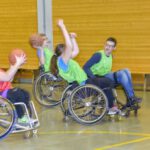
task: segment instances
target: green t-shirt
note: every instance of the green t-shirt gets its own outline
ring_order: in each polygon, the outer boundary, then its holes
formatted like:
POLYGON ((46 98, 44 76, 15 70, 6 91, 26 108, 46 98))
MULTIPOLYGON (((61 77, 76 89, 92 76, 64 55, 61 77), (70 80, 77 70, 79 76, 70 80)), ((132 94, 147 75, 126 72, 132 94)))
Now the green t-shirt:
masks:
POLYGON ((45 61, 44 66, 45 72, 46 72, 50 70, 50 64, 51 66, 50 62, 51 64, 51 59, 53 55, 53 51, 47 48, 44 48, 44 55, 45 61))
POLYGON ((100 53, 101 55, 101 60, 97 63, 95 64, 90 68, 93 74, 96 75, 103 76, 107 74, 111 71, 112 67, 112 55, 108 56, 110 57, 106 56, 106 55, 104 51, 102 50, 96 53, 100 53))
POLYGON ((70 83, 74 82, 75 81, 79 83, 77 84, 81 84, 80 85, 84 83, 87 79, 87 76, 83 69, 81 68, 77 62, 71 59, 71 61, 70 59, 67 65, 66 65, 61 57, 58 58, 57 66, 58 64, 59 75, 64 79, 70 83))

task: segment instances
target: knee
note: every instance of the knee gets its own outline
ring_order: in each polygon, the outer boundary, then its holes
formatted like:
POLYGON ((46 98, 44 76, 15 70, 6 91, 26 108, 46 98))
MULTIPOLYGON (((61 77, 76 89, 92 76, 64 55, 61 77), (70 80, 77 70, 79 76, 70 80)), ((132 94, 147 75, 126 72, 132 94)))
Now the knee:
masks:
POLYGON ((121 74, 121 76, 127 73, 128 74, 130 74, 130 70, 127 68, 120 70, 117 72, 118 73, 116 74, 120 76, 121 74))
POLYGON ((129 74, 131 73, 129 69, 128 68, 124 68, 126 69, 123 69, 123 71, 129 74))
POLYGON ((125 72, 123 73, 131 74, 130 70, 127 68, 121 70, 118 72, 122 72, 120 73, 125 72))
POLYGON ((124 70, 119 70, 117 73, 117 79, 123 77, 125 73, 124 70))
POLYGON ((117 79, 119 83, 125 81, 127 78, 127 72, 126 74, 127 70, 128 69, 122 69, 124 70, 119 70, 117 73, 117 79))

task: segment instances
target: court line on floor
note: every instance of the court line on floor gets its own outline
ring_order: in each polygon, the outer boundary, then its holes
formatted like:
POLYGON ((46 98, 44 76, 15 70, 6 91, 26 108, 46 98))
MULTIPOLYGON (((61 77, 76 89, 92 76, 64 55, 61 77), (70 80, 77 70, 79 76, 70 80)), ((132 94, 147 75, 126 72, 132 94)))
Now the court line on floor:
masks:
POLYGON ((124 142, 119 143, 106 146, 94 149, 97 150, 106 150, 112 148, 123 146, 130 144, 144 142, 142 141, 149 140, 150 140, 150 137, 142 137, 144 138, 136 139, 137 140, 132 140, 124 142))
POLYGON ((129 144, 138 143, 142 142, 146 140, 150 140, 150 134, 142 133, 126 132, 118 132, 104 131, 86 130, 84 131, 81 130, 77 131, 56 131, 44 132, 46 133, 42 132, 38 133, 42 135, 55 134, 106 134, 119 135, 138 136, 142 136, 142 138, 137 139, 123 142, 110 145, 105 146, 103 147, 97 148, 94 150, 104 150, 116 147, 119 147, 124 146, 129 144))
POLYGON ((106 134, 121 135, 126 135, 139 136, 146 137, 150 137, 150 134, 142 133, 127 132, 118 132, 104 131, 99 131, 91 130, 87 130, 81 131, 83 130, 77 130, 79 131, 75 130, 74 131, 72 130, 68 131, 60 130, 53 130, 55 131, 43 132, 39 132, 40 135, 44 135, 55 134, 106 134))
POLYGON ((68 130, 69 131, 59 130, 53 130, 55 131, 45 132, 38 132, 39 135, 43 135, 58 134, 105 134, 120 135, 141 136, 143 137, 138 139, 132 140, 127 141, 114 144, 105 146, 103 147, 97 148, 93 150, 106 150, 112 148, 124 146, 129 144, 138 143, 142 142, 146 140, 150 140, 150 134, 142 133, 126 132, 119 132, 103 131, 87 130, 81 131, 83 130, 73 130, 75 131, 71 130, 70 131, 68 130))

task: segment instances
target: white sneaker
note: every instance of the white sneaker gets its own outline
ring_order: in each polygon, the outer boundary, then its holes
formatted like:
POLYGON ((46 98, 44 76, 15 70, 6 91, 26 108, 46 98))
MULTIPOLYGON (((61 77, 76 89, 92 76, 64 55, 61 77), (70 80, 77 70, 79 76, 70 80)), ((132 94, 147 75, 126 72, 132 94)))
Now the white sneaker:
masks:
POLYGON ((110 108, 108 112, 109 115, 114 115, 121 112, 120 111, 115 105, 114 107, 110 108))
POLYGON ((108 114, 109 115, 115 115, 117 112, 113 110, 109 109, 108 114))

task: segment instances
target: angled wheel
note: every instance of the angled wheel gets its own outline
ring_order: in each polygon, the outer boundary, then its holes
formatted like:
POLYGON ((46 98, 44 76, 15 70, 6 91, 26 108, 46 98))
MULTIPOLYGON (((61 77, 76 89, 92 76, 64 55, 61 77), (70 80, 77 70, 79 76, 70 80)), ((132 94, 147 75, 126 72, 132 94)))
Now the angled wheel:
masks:
POLYGON ((61 106, 62 112, 63 112, 65 116, 70 115, 68 107, 68 102, 70 97, 73 90, 74 89, 79 85, 77 83, 73 83, 73 84, 68 85, 62 94, 61 102, 61 106))
POLYGON ((77 87, 73 90, 70 97, 69 102, 69 111, 74 119, 79 123, 87 125, 90 125, 95 123, 101 120, 104 116, 107 111, 108 107, 108 101, 103 91, 97 87, 89 84, 86 85, 77 87))
POLYGON ((68 106, 68 101, 70 97, 72 90, 72 85, 69 85, 64 91, 62 94, 61 103, 61 108, 64 115, 64 116, 68 116, 69 114, 68 115, 69 111, 68 106))
POLYGON ((50 73, 48 72, 43 74, 38 77, 37 78, 34 83, 34 95, 36 100, 41 104, 48 107, 55 106, 59 104, 60 102, 61 97, 62 93, 66 87, 67 85, 67 83, 63 80, 61 78, 57 78, 53 75, 50 73))
POLYGON ((14 127, 16 121, 16 117, 17 118, 15 109, 12 103, 8 100, 1 97, 0 98, 0 140, 4 138, 8 135, 10 134, 14 127))

